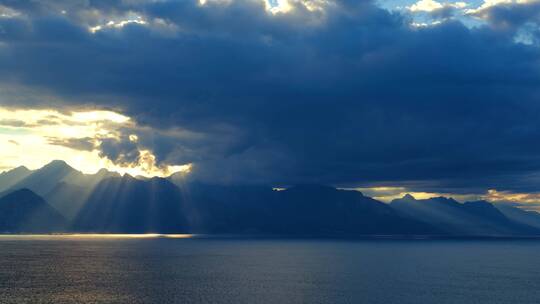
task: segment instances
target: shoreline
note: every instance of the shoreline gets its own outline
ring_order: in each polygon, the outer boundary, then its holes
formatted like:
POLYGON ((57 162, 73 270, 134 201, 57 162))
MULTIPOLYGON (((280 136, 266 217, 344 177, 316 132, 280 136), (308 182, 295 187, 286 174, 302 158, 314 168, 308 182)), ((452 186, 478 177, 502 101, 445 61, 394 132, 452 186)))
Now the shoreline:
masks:
POLYGON ((172 234, 150 233, 145 234, 125 233, 21 233, 0 233, 0 240, 59 240, 110 239, 208 239, 220 239, 224 240, 228 239, 245 240, 315 240, 341 240, 360 241, 364 240, 381 241, 418 241, 457 240, 499 240, 503 241, 522 240, 540 240, 540 236, 530 236, 526 235, 516 236, 501 235, 485 236, 479 235, 477 236, 463 235, 361 235, 351 236, 353 235, 268 235, 246 234, 172 234))

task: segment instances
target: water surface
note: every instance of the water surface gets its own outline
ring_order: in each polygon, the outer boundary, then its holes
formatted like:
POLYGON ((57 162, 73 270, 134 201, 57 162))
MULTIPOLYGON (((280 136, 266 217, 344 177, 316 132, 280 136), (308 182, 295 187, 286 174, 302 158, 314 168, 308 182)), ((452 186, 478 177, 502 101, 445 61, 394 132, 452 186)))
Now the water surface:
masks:
POLYGON ((95 236, 0 236, 0 303, 281 303, 374 303, 389 304, 458 303, 462 304, 533 303, 540 303, 540 241, 527 240, 298 240, 221 238, 153 235, 137 237, 117 235, 105 237, 95 236))

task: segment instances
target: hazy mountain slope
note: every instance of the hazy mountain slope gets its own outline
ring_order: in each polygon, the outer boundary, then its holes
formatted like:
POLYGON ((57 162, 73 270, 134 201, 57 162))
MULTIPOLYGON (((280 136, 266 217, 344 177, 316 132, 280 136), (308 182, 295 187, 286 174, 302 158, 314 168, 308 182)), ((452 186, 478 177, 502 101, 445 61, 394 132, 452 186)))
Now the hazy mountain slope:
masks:
POLYGON ((443 230, 448 233, 458 235, 505 235, 538 234, 540 231, 532 227, 515 222, 508 218, 491 204, 485 201, 469 202, 462 204, 450 198, 439 197, 429 199, 417 200, 410 196, 406 196, 392 201, 391 206, 395 209, 411 218, 421 220, 429 223, 443 230))
POLYGON ((187 219, 192 230, 201 233, 233 233, 303 235, 351 235, 374 234, 437 234, 441 232, 431 226, 419 221, 404 218, 387 205, 367 197, 356 191, 343 191, 330 187, 314 185, 310 186, 299 186, 283 191, 274 191, 271 187, 255 186, 225 186, 196 184, 181 184, 187 219))
POLYGON ((182 185, 181 190, 185 200, 186 210, 188 210, 187 218, 193 230, 203 233, 253 233, 262 232, 263 228, 267 226, 269 215, 269 210, 273 201, 274 192, 270 187, 248 186, 225 186, 194 183, 195 184, 182 185))
POLYGON ((55 160, 41 168, 36 170, 12 186, 10 189, 14 190, 26 188, 40 195, 46 195, 60 182, 65 179, 75 180, 81 177, 82 173, 74 169, 64 162, 63 161, 55 160))
POLYGON ((5 172, 0 173, 0 193, 10 188, 17 183, 26 177, 31 174, 31 171, 25 167, 21 166, 5 172))
POLYGON ((382 234, 437 234, 441 232, 429 225, 416 220, 404 218, 387 205, 364 196, 357 191, 345 191, 323 186, 298 186, 285 191, 273 191, 270 187, 247 186, 221 186, 198 184, 183 185, 181 190, 165 179, 140 180, 127 176, 121 178, 112 178, 103 180, 92 193, 74 222, 74 228, 79 231, 136 232, 221 233, 278 234, 291 235, 349 235, 382 234))
POLYGON ((74 219, 86 201, 92 189, 90 188, 71 184, 61 181, 50 191, 44 196, 45 200, 65 217, 70 220, 74 219))
POLYGON ((103 169, 99 170, 96 174, 84 174, 74 169, 63 161, 55 160, 41 168, 30 172, 26 176, 10 186, 10 191, 25 188, 29 189, 45 198, 49 204, 59 211, 61 214, 70 219, 74 218, 80 208, 94 188, 102 179, 110 177, 119 177, 119 174, 103 169))
POLYGON ((27 189, 22 189, 10 193, 0 198, 0 232, 48 232, 61 231, 66 227, 67 223, 63 216, 50 206, 39 196, 27 189))
MULTIPOLYGON (((416 201, 411 195, 395 200, 389 205, 365 196, 357 191, 338 190, 332 187, 317 185, 300 185, 278 192, 269 187, 244 185, 224 186, 187 182, 182 178, 151 178, 137 179, 128 175, 122 176, 103 169, 94 174, 83 174, 61 161, 54 161, 38 170, 32 171, 13 185, 10 189, 27 188, 42 194, 52 207, 64 217, 72 221, 74 231, 140 233, 154 232, 167 233, 268 234, 293 235, 494 235, 524 235, 539 234, 540 222, 536 222, 536 215, 521 210, 494 206, 484 201, 460 203, 452 199, 442 197, 416 201)), ((14 176, 22 176, 26 170, 21 168, 14 176)), ((22 214, 29 208, 22 204, 22 214)), ((44 230, 58 229, 54 225, 44 230)))
POLYGON ((65 162, 60 160, 55 160, 39 169, 32 171, 9 188, 12 190, 27 188, 41 195, 46 195, 57 186, 58 183, 62 182, 66 182, 70 184, 89 189, 91 191, 102 179, 112 177, 121 177, 118 173, 109 171, 105 169, 100 169, 96 174, 84 174, 81 172, 74 169, 65 162))
POLYGON ((440 234, 439 230, 418 220, 414 220, 403 217, 386 204, 364 196, 359 191, 352 191, 340 190, 330 187, 314 185, 304 185, 290 188, 283 191, 276 191, 276 198, 275 206, 272 210, 278 226, 283 232, 291 231, 308 234, 313 232, 335 234, 440 234))
POLYGON ((533 211, 527 211, 514 206, 511 204, 498 203, 493 205, 504 214, 508 218, 516 222, 534 227, 540 229, 540 213, 533 211))
POLYGON ((185 219, 185 212, 183 208, 183 199, 179 189, 167 180, 159 178, 153 178, 147 181, 138 180, 128 175, 121 177, 116 177, 104 179, 95 187, 74 221, 73 228, 78 231, 107 232, 142 233, 161 232, 159 233, 189 232, 189 228, 185 219))
POLYGON ((93 190, 101 180, 108 178, 115 177, 121 178, 120 174, 116 172, 112 172, 102 168, 94 174, 83 174, 72 176, 70 176, 62 181, 66 182, 66 183, 84 188, 89 192, 93 190))

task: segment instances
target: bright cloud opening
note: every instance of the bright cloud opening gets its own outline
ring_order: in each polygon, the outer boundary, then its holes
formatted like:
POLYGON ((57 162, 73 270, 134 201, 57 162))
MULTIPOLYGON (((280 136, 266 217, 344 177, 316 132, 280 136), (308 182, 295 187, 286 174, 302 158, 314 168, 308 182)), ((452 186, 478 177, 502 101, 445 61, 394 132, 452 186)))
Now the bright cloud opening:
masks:
MULTIPOLYGON (((166 176, 176 172, 190 172, 191 164, 166 165, 157 164, 156 158, 150 150, 140 150, 137 158, 131 163, 116 163, 104 156, 98 149, 102 141, 120 139, 123 135, 123 130, 137 130, 137 125, 131 118, 113 111, 94 110, 65 112, 60 112, 50 109, 17 109, 0 107, 0 144, 2 148, 0 152, 0 170, 5 170, 23 165, 31 169, 36 169, 55 159, 60 159, 65 161, 75 168, 85 173, 94 173, 102 168, 125 174, 147 176, 166 176)), ((129 140, 135 143, 140 139, 137 134, 128 134, 129 140)))
POLYGON ((395 199, 401 198, 408 193, 417 199, 427 199, 435 197, 452 197, 457 200, 461 201, 465 201, 476 200, 480 199, 478 195, 474 194, 461 194, 447 193, 425 192, 417 192, 408 190, 406 187, 395 187, 388 186, 384 187, 377 187, 355 188, 357 190, 368 196, 372 197, 378 200, 385 202, 390 202, 395 199))
POLYGON ((430 12, 448 7, 459 8, 459 9, 464 8, 468 5, 466 2, 444 3, 441 3, 434 0, 421 0, 412 5, 413 6, 408 7, 410 11, 415 12, 430 12))
POLYGON ((112 20, 107 22, 107 23, 99 25, 89 27, 89 31, 92 33, 95 33, 102 30, 109 28, 121 28, 127 25, 132 24, 138 24, 143 25, 147 24, 147 20, 146 22, 141 16, 137 16, 135 17, 130 19, 122 20, 112 20))
POLYGON ((280 13, 284 13, 289 12, 292 8, 292 6, 288 0, 266 0, 265 3, 267 10, 274 14, 280 13))

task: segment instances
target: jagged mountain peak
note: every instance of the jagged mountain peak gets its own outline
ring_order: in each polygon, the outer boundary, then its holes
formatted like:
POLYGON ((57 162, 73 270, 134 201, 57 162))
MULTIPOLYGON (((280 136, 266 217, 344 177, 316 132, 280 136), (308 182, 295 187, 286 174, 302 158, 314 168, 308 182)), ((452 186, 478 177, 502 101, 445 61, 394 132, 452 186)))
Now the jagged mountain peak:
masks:
POLYGON ((15 190, 0 198, 0 232, 48 232, 59 231, 65 228, 67 223, 64 217, 53 208, 40 196, 25 187, 24 189, 15 190))
POLYGON ((76 170, 72 167, 66 162, 62 160, 54 160, 50 162, 43 167, 42 168, 42 169, 49 168, 58 168, 76 170))
POLYGON ((411 200, 415 201, 416 199, 415 197, 408 193, 404 195, 401 199, 406 200, 411 200))
POLYGON ((2 197, 3 200, 7 200, 15 198, 20 201, 25 200, 32 200, 34 199, 39 200, 43 200, 40 196, 34 193, 34 192, 27 188, 23 188, 21 189, 15 190, 11 192, 2 197))
POLYGON ((19 166, 17 167, 12 169, 4 172, 4 173, 15 172, 28 172, 32 171, 30 170, 25 166, 19 166))

